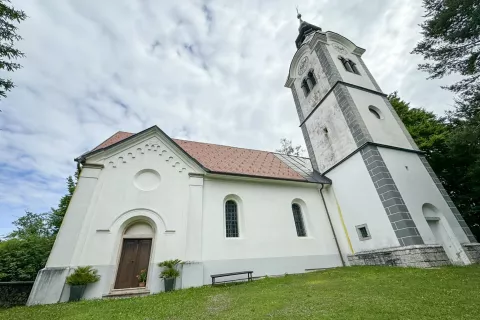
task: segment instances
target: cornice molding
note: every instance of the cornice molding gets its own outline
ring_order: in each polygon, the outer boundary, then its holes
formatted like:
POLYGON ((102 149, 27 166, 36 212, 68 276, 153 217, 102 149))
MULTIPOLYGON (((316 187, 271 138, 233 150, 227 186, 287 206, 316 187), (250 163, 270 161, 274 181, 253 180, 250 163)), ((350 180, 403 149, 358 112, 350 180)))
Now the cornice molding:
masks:
POLYGON ((82 168, 100 169, 103 169, 104 167, 104 165, 103 164, 91 163, 84 163, 82 166, 82 168))

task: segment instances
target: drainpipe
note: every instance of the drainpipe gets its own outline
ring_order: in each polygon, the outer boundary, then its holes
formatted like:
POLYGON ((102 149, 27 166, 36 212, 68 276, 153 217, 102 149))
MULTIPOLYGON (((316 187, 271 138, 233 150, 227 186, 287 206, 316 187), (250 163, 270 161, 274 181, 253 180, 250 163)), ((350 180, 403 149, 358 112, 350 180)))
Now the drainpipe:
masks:
POLYGON ((339 255, 343 266, 346 266, 340 247, 338 241, 333 225, 331 219, 326 203, 324 197, 323 192, 324 184, 321 184, 321 189, 320 187, 319 192, 321 196, 327 215, 332 231, 339 255))

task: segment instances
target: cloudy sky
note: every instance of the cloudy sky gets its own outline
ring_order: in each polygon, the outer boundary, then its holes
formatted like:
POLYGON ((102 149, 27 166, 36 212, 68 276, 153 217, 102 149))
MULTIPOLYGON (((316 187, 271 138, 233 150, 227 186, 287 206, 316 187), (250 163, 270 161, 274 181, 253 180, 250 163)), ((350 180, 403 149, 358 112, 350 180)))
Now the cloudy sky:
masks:
POLYGON ((439 87, 446 81, 425 80, 426 75, 415 69, 422 58, 408 54, 420 38, 418 25, 423 19, 419 0, 357 0, 239 1, 79 0, 12 0, 13 4, 27 13, 29 18, 20 25, 19 32, 25 39, 17 45, 28 57, 21 60, 24 68, 11 75, 17 86, 0 104, 0 217, 0 235, 12 230, 11 222, 27 211, 43 212, 56 205, 60 196, 65 193, 65 178, 75 172, 74 158, 97 145, 118 130, 137 132, 156 124, 172 137, 274 151, 278 147, 280 138, 286 137, 298 144, 303 142, 293 100, 289 90, 283 87, 291 59, 296 50, 294 42, 298 32, 295 5, 299 6, 304 20, 343 35, 367 50, 363 58, 385 93, 399 90, 400 96, 413 104, 440 113, 452 106, 452 96, 439 87))

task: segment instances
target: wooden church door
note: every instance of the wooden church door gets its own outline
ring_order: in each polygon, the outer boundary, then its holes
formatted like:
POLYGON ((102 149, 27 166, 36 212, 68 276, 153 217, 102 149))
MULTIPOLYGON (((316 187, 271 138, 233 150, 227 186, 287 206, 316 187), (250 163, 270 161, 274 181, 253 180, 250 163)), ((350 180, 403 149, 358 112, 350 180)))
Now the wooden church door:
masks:
POLYGON ((141 270, 146 269, 148 273, 148 268, 150 257, 151 245, 152 239, 124 239, 123 242, 121 257, 118 267, 115 289, 131 288, 135 288, 139 286, 139 282, 136 276, 139 275, 141 270))

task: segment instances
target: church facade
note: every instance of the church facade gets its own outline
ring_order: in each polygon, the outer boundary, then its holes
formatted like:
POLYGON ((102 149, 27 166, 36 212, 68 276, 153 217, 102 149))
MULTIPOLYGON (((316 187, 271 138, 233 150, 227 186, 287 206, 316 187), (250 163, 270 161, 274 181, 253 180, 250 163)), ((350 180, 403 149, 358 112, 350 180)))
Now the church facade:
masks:
POLYGON ((176 283, 178 289, 210 284, 212 274, 252 270, 255 277, 278 275, 352 265, 385 265, 431 267, 450 264, 463 265, 480 261, 480 247, 452 201, 362 60, 364 50, 342 36, 300 20, 299 35, 295 42, 298 49, 291 62, 285 86, 291 90, 310 158, 283 155, 269 152, 174 139, 155 126, 135 134, 118 132, 91 151, 76 159, 82 168, 76 189, 45 268, 39 272, 28 305, 67 301, 69 292, 65 279, 77 266, 92 265, 102 277, 99 282, 88 286, 85 298, 98 298, 134 294, 150 294, 164 290, 157 263, 169 259, 181 259, 184 263, 176 283), (136 277, 143 268, 148 270, 146 288, 140 288, 136 277))

